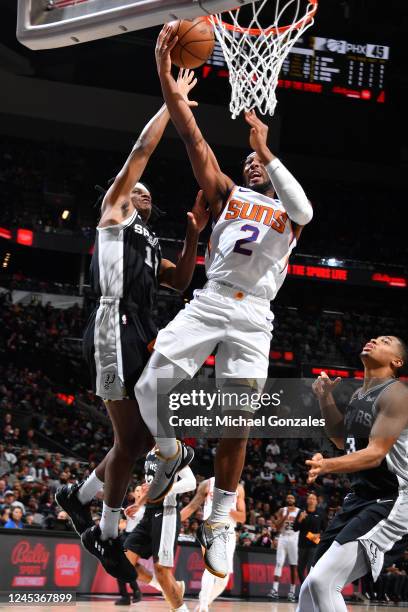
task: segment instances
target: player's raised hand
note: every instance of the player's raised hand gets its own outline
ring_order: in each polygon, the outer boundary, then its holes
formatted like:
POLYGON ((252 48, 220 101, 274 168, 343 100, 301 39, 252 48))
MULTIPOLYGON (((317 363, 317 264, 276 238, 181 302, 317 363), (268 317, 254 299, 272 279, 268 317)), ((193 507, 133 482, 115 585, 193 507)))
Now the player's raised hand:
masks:
POLYGON ((165 24, 158 37, 155 50, 157 68, 159 75, 163 75, 167 73, 171 73, 171 59, 170 55, 171 51, 177 42, 178 38, 177 36, 173 36, 173 29, 169 24, 165 24))
POLYGON ((203 190, 199 190, 193 207, 191 211, 187 213, 188 219, 189 227, 195 231, 199 232, 203 231, 207 224, 210 216, 210 210, 207 202, 205 198, 203 190))
POLYGON ((339 377, 332 381, 326 373, 327 372, 322 371, 318 378, 314 382, 312 386, 312 390, 319 399, 323 399, 333 392, 334 388, 341 382, 341 378, 339 377))
POLYGON ((124 513, 126 517, 131 518, 136 514, 140 506, 139 507, 139 503, 135 503, 130 505, 125 508, 124 513))
POLYGON ((198 106, 198 102, 189 100, 188 95, 191 90, 195 87, 197 83, 197 79, 193 70, 187 69, 180 69, 178 74, 177 85, 179 92, 185 100, 190 107, 194 107, 198 106))
POLYGON ((268 126, 261 121, 257 116, 255 110, 245 111, 245 119, 249 125, 251 129, 250 130, 249 142, 252 149, 257 153, 262 155, 265 151, 269 151, 267 145, 268 130, 268 126))
POLYGON ((304 461, 309 467, 307 483, 311 484, 315 482, 319 475, 326 473, 324 471, 324 459, 321 453, 317 453, 309 460, 304 461))

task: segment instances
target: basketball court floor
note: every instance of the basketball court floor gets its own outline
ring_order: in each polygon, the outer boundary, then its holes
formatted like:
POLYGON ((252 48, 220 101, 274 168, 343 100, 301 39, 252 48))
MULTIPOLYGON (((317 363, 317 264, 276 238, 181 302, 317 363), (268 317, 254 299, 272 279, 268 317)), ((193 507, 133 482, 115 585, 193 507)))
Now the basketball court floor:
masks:
MULTIPOLYGON (((296 608, 296 604, 284 603, 255 602, 245 601, 224 601, 220 600, 211 606, 211 612, 288 612, 295 612, 296 608)), ((104 600, 85 602, 81 601, 76 603, 75 608, 80 612, 116 612, 114 611, 129 609, 129 606, 115 606, 113 599, 102 599, 104 600)), ((146 610, 153 611, 168 611, 169 607, 165 602, 156 598, 145 597, 140 603, 131 606, 132 610, 143 612, 146 610)), ((361 605, 348 605, 348 612, 377 612, 382 611, 386 608, 390 609, 390 606, 372 605, 373 606, 361 605)), ((51 605, 49 606, 35 606, 35 612, 73 612, 73 605, 51 605)), ((196 599, 187 599, 186 604, 191 612, 195 609, 197 603, 196 599)), ((407 607, 399 606, 395 609, 407 611, 407 607)), ((0 605, 0 609, 10 609, 9 606, 0 605)))

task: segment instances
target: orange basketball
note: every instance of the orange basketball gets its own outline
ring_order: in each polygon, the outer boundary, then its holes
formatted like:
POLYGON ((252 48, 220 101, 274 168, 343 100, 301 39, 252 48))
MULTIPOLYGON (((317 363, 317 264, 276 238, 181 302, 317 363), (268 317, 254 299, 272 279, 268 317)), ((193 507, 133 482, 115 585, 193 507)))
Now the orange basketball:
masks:
POLYGON ((180 20, 171 22, 174 36, 178 35, 178 40, 171 52, 171 57, 172 63, 181 68, 195 68, 201 66, 210 56, 214 47, 214 34, 213 27, 208 22, 205 17, 199 17, 192 20, 180 20))

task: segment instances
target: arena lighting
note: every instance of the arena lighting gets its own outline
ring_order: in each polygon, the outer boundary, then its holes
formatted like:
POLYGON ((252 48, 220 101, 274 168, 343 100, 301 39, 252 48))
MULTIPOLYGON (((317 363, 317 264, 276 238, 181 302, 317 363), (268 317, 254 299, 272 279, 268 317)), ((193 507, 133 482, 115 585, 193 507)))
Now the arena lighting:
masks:
POLYGON ((393 287, 398 287, 407 288, 407 279, 402 277, 394 277, 387 274, 381 273, 374 273, 371 278, 373 282, 382 283, 386 284, 393 287))
POLYGON ((74 395, 61 393, 56 393, 56 398, 68 405, 72 405, 74 403, 75 399, 74 395))
POLYGON ((19 244, 27 246, 31 246, 33 245, 34 235, 33 231, 26 229, 18 228, 17 231, 17 237, 16 242, 19 244))
POLYGON ((61 217, 63 220, 67 220, 68 219, 70 215, 70 211, 66 209, 62 211, 61 217))
POLYGON ((344 262, 341 260, 339 260, 334 257, 329 257, 331 258, 322 258, 320 261, 321 264, 326 265, 330 267, 339 267, 344 265, 344 262))
POLYGON ((9 252, 7 252, 4 257, 4 259, 2 265, 3 268, 7 268, 11 257, 11 253, 9 252))
POLYGON ((12 239, 12 235, 10 230, 6 229, 7 228, 0 227, 0 238, 8 239, 8 240, 12 239))

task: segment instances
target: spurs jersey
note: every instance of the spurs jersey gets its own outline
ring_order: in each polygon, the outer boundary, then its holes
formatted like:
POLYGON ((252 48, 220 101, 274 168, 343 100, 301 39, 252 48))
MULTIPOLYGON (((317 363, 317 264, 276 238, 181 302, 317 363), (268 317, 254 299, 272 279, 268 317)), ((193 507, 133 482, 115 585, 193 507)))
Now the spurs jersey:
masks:
MULTIPOLYGON (((368 499, 373 499, 398 495, 399 488, 408 487, 408 427, 402 433, 385 458, 379 466, 368 470, 364 470, 350 474, 351 488, 359 496, 368 499)), ((347 454, 367 447, 371 430, 378 415, 378 403, 382 394, 389 386, 400 383, 394 379, 390 379, 364 392, 360 389, 354 393, 346 409, 344 417, 344 447, 347 454)))
POLYGON ((288 511, 288 507, 284 507, 283 512, 285 516, 285 520, 281 528, 280 537, 298 537, 299 532, 295 532, 293 528, 295 521, 296 517, 301 509, 295 507, 294 510, 288 511))
POLYGON ((270 198, 247 188, 235 186, 232 191, 222 212, 214 225, 206 255, 206 271, 208 280, 224 282, 265 299, 272 301, 286 278, 289 255, 297 242, 288 216, 279 200, 270 198))
MULTIPOLYGON (((136 209, 132 215, 121 223, 97 229, 97 237, 91 264, 91 285, 97 297, 120 299, 136 307, 139 314, 150 314, 155 301, 158 285, 158 275, 160 267, 161 255, 159 240, 143 221, 136 209)), ((157 334, 148 333, 147 343, 157 334)))
MULTIPOLYGON (((211 477, 208 481, 208 488, 206 497, 204 502, 203 513, 203 521, 207 520, 210 515, 212 511, 213 501, 213 496, 215 481, 215 477, 211 477)), ((230 517, 230 523, 231 527, 230 531, 235 531, 236 526, 236 522, 230 517)), ((237 507, 237 494, 235 494, 235 501, 232 508, 234 511, 237 507)))

